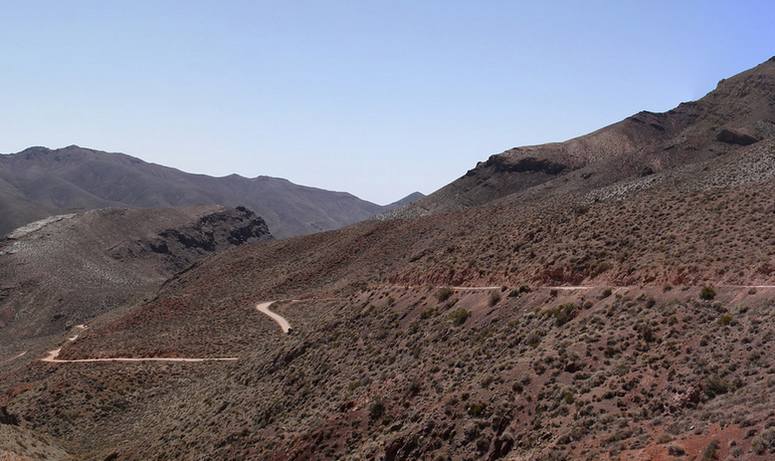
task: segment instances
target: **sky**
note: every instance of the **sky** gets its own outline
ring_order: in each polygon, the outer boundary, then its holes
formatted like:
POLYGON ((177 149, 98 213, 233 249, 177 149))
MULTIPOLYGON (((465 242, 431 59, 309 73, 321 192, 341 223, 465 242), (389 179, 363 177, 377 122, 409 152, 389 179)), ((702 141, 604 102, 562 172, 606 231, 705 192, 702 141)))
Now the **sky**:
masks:
POLYGON ((512 147, 569 139, 617 121, 640 110, 663 111, 708 93, 719 81, 775 56, 775 1, 466 1, 192 1, 60 1, 8 1, 0 9, 0 152, 13 153, 35 144, 55 148, 73 144, 126 154, 187 171, 220 176, 231 174, 281 176, 301 184, 348 192, 383 205, 417 190, 427 194, 459 177, 481 160, 512 147))

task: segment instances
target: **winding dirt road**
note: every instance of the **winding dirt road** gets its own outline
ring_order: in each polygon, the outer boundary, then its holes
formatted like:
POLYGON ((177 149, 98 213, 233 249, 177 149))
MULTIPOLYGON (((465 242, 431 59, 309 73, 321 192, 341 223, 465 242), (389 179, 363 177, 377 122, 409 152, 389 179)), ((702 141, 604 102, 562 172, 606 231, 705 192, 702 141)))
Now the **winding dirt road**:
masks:
MULTIPOLYGON (((47 363, 87 363, 110 362, 201 362, 224 361, 237 361, 238 357, 190 358, 166 357, 149 357, 145 358, 125 357, 82 359, 58 359, 62 349, 61 347, 48 352, 46 356, 40 360, 47 363)), ((269 307, 277 301, 261 302, 256 305, 256 310, 266 315, 278 324, 284 334, 290 333, 292 329, 287 319, 269 309, 269 307)), ((457 291, 472 291, 501 290, 501 286, 453 286, 449 289, 457 291)), ((539 288, 570 291, 575 290, 586 290, 605 287, 603 286, 548 286, 539 288)), ((715 285, 719 287, 732 288, 767 289, 775 289, 775 285, 715 285)), ((78 340, 79 334, 75 334, 67 339, 71 342, 78 340)), ((79 330, 84 330, 88 328, 85 324, 74 327, 79 330)), ((14 360, 24 355, 25 351, 7 361, 14 360)), ((612 286, 608 288, 635 288, 628 286, 612 286)))
POLYGON ((269 310, 270 306, 276 302, 274 301, 258 303, 255 308, 260 312, 268 316, 274 320, 280 327, 282 329, 283 333, 288 334, 292 330, 290 325, 288 321, 283 317, 269 310))
MULTIPOLYGON (((100 358, 90 359, 59 359, 58 357, 61 352, 62 347, 49 351, 45 357, 41 359, 42 362, 59 364, 66 363, 87 363, 110 362, 196 362, 219 361, 237 361, 238 357, 201 358, 184 358, 162 357, 137 358, 131 357, 100 358)), ((68 338, 69 343, 78 340, 79 333, 68 338)), ((85 325, 78 325, 74 328, 81 330, 89 328, 85 325)))
MULTIPOLYGON (((620 289, 635 288, 639 287, 636 285, 622 285, 618 286, 612 285, 594 285, 592 286, 543 286, 535 287, 536 289, 557 290, 564 291, 587 290, 602 288, 620 289)), ((758 289, 775 289, 775 285, 735 285, 715 284, 709 283, 708 286, 712 286, 720 288, 758 289)), ((476 291, 499 290, 503 287, 499 286, 452 286, 447 288, 449 288, 455 291, 476 291)), ((410 285, 408 288, 412 288, 410 285)))
POLYGON ((62 347, 48 352, 47 356, 41 359, 42 362, 51 363, 86 363, 109 362, 197 362, 220 361, 236 361, 239 357, 200 358, 163 358, 159 357, 141 358, 122 357, 110 358, 82 359, 57 359, 62 347))
MULTIPOLYGON (((104 358, 82 359, 59 359, 62 347, 48 351, 47 355, 40 360, 46 363, 62 364, 67 363, 89 363, 112 362, 185 362, 189 363, 196 362, 237 361, 238 357, 191 358, 169 357, 147 357, 143 358, 133 357, 118 357, 104 358)), ((292 329, 288 321, 283 317, 268 309, 276 301, 271 301, 257 304, 256 309, 260 312, 268 316, 277 323, 285 334, 288 334, 292 329)), ((67 338, 69 342, 74 342, 79 338, 79 334, 75 334, 67 338)), ((75 328, 82 331, 88 328, 86 325, 77 325, 75 328)))
POLYGON ((1 362, 0 363, 8 363, 13 361, 24 356, 29 351, 24 351, 12 357, 1 362))

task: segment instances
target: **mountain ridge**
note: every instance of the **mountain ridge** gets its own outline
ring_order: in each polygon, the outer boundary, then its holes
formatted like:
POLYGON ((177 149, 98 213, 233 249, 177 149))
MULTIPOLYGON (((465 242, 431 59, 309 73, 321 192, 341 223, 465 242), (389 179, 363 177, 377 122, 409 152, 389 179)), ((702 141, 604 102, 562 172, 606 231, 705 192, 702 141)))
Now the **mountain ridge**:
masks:
POLYGON ((121 153, 111 153, 72 145, 59 149, 51 149, 39 146, 31 147, 14 154, 0 155, 0 211, 4 217, 0 222, 0 234, 26 223, 46 216, 74 210, 114 207, 130 207, 151 208, 204 205, 247 206, 266 219, 273 234, 280 238, 334 229, 366 219, 382 212, 385 208, 359 198, 348 192, 331 191, 309 186, 298 185, 286 179, 262 175, 246 178, 235 174, 219 177, 190 173, 174 168, 149 162, 121 153))
POLYGON ((731 77, 720 80, 716 87, 697 101, 682 102, 672 109, 659 113, 644 110, 594 131, 565 141, 511 148, 480 162, 461 177, 408 207, 402 215, 409 216, 448 211, 481 205, 559 178, 584 168, 589 168, 588 173, 607 176, 607 183, 613 183, 626 177, 658 171, 689 162, 699 161, 734 149, 736 145, 749 143, 775 135, 775 57, 731 77))

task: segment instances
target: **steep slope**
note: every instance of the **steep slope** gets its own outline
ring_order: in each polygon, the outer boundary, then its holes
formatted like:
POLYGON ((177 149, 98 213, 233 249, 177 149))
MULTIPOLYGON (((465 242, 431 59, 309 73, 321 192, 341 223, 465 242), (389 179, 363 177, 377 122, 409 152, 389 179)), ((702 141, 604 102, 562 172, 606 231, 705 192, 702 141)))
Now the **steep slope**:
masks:
MULTIPOLYGON (((739 459, 763 460, 772 455, 769 387, 773 289, 733 285, 775 285, 775 156, 775 142, 767 140, 738 152, 554 203, 515 206, 512 202, 416 219, 365 223, 337 231, 229 251, 209 259, 168 284, 158 298, 90 331, 63 351, 70 358, 136 354, 240 354, 239 362, 157 398, 159 406, 144 414, 144 423, 133 426, 137 440, 158 440, 111 447, 130 459, 148 459, 161 451, 218 458, 273 459, 429 459, 461 456, 470 459, 610 459, 635 460, 672 459, 670 452, 700 457, 709 450, 722 458, 736 452, 739 459), (278 307, 297 333, 283 337, 271 320, 250 316, 254 301, 311 297, 323 298, 278 307), (448 285, 507 287, 440 294, 439 287, 448 285), (597 288, 564 292, 542 285, 581 284, 597 288), (704 296, 702 286, 717 287, 704 296)), ((45 427, 58 405, 40 388, 14 400, 11 409, 45 427), (48 414, 38 412, 40 398, 45 400, 48 414)), ((117 398, 107 390, 98 392, 105 399, 117 398)), ((75 417, 69 427, 87 424, 75 417)))
POLYGON ((27 429, 19 427, 13 416, 6 413, 4 408, 0 408, 0 460, 5 461, 69 461, 74 459, 67 452, 60 447, 49 437, 41 435, 27 429))
POLYGON ((64 348, 63 357, 71 358, 125 354, 140 356, 153 352, 217 355, 248 349, 252 339, 242 323, 246 310, 257 301, 315 296, 324 297, 347 295, 366 286, 513 286, 596 285, 637 286, 645 284, 674 285, 775 285, 775 147, 775 140, 766 140, 736 153, 577 196, 567 195, 555 202, 506 201, 489 206, 413 219, 362 223, 341 230, 231 250, 213 257, 168 283, 157 298, 103 327, 93 329, 77 343, 64 348), (138 331, 158 339, 149 343, 138 331))
MULTIPOLYGON (((564 181, 566 174, 584 168, 586 178, 594 176, 594 187, 610 184, 626 178, 632 178, 706 159, 775 135, 775 57, 752 69, 720 82, 715 90, 696 102, 683 103, 674 109, 664 113, 640 112, 622 121, 583 136, 565 142, 513 148, 480 163, 462 177, 418 202, 407 210, 406 216, 451 210, 480 205, 549 181, 564 181)), ((585 183, 575 184, 589 191, 585 183)))
POLYGON ((153 208, 203 205, 246 206, 255 211, 266 220, 274 236, 281 237, 305 234, 338 228, 367 218, 381 211, 382 207, 360 199, 350 194, 296 185, 284 179, 267 177, 246 178, 235 175, 220 178, 186 173, 175 169, 149 163, 123 154, 107 153, 75 146, 52 150, 41 147, 30 148, 16 154, 0 155, 0 235, 32 220, 55 214, 79 210, 112 207, 130 207, 153 208))
POLYGON ((102 209, 50 218, 15 230, 0 245, 0 351, 16 353, 26 341, 65 331, 98 315, 124 305, 129 305, 151 295, 168 278, 206 256, 233 246, 272 238, 264 221, 246 208, 230 209, 210 206, 184 209, 102 209))

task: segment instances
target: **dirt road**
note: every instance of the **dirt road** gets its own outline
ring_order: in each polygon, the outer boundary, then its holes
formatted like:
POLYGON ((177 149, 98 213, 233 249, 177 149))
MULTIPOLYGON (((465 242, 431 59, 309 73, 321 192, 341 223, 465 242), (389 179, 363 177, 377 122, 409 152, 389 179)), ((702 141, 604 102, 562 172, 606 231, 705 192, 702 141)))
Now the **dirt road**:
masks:
POLYGON ((260 312, 270 317, 279 325, 283 332, 287 334, 291 331, 291 327, 288 321, 283 317, 271 311, 269 308, 275 301, 270 301, 257 304, 256 309, 260 312))
MULTIPOLYGON (((239 357, 205 358, 190 358, 158 357, 140 358, 130 357, 101 358, 89 359, 59 359, 58 357, 61 352, 62 347, 49 351, 45 357, 41 359, 42 362, 59 364, 66 363, 88 363, 111 362, 195 362, 218 361, 236 361, 239 357)), ((78 340, 79 333, 68 338, 69 343, 78 340)), ((75 328, 79 330, 84 330, 88 328, 86 325, 77 325, 75 328)))
POLYGON ((74 359, 70 360, 57 358, 62 349, 60 348, 48 352, 47 356, 41 359, 42 362, 51 363, 87 363, 110 362, 197 362, 220 361, 236 361, 239 357, 205 358, 163 358, 159 357, 141 358, 124 357, 108 358, 84 359, 74 359))

